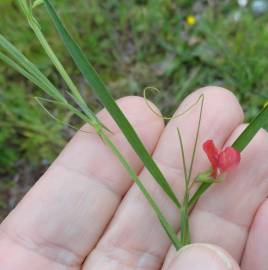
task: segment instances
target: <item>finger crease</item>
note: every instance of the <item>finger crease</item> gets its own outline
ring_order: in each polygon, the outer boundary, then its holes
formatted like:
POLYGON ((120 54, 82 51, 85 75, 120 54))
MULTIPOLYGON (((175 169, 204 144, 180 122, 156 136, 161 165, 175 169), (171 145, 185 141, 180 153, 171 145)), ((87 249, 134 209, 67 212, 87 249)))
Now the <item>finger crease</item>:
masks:
POLYGON ((2 225, 0 228, 0 233, 5 237, 11 242, 21 247, 54 263, 60 264, 60 265, 68 267, 80 267, 84 259, 85 258, 77 254, 73 251, 67 248, 62 245, 47 241, 36 241, 32 239, 13 232, 7 231, 2 225))
POLYGON ((121 247, 112 244, 108 246, 106 245, 98 245, 92 252, 92 257, 97 256, 102 258, 106 258, 111 261, 116 262, 118 265, 128 267, 131 269, 142 270, 142 269, 147 270, 153 270, 158 269, 162 266, 163 257, 154 253, 138 249, 121 247))

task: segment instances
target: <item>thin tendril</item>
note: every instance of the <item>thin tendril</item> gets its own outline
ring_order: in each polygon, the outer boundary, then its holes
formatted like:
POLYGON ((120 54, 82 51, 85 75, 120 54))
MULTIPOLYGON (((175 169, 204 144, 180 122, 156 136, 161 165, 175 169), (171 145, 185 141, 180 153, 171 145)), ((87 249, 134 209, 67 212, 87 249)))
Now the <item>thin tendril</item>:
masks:
POLYGON ((146 103, 146 104, 151 111, 156 115, 165 120, 170 120, 183 116, 185 114, 198 104, 203 95, 199 96, 199 98, 189 107, 184 111, 183 112, 170 117, 166 116, 164 116, 156 111, 152 106, 149 101, 147 97, 147 91, 152 90, 155 92, 159 93, 161 91, 157 88, 152 86, 147 86, 149 87, 144 88, 143 92, 143 96, 146 103))
POLYGON ((41 101, 42 100, 47 102, 56 103, 60 103, 49 99, 37 97, 34 97, 37 102, 46 113, 54 120, 76 131, 85 133, 90 134, 96 134, 93 132, 89 132, 76 127, 61 120, 55 116, 50 112, 49 111, 44 105, 41 101))

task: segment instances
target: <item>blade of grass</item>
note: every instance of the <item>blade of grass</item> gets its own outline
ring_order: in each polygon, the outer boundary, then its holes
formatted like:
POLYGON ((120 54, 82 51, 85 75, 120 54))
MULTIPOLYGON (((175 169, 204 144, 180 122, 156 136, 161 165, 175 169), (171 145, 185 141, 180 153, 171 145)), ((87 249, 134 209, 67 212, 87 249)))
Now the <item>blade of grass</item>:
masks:
POLYGON ((268 108, 266 105, 261 111, 249 125, 236 140, 233 144, 232 146, 237 150, 241 152, 248 144, 253 138, 258 131, 264 126, 264 124, 268 122, 268 108))
POLYGON ((34 81, 35 85, 37 82, 42 84, 42 89, 44 90, 45 88, 46 93, 52 97, 63 102, 66 102, 65 98, 61 95, 54 85, 44 76, 34 64, 30 61, 18 50, 3 36, 0 33, 0 48, 2 48, 8 55, 12 56, 13 60, 10 57, 4 56, 4 58, 2 53, 2 61, 4 61, 9 65, 10 65, 23 75, 24 75, 30 76, 32 80, 34 77, 34 81))
MULTIPOLYGON (((244 150, 244 149, 250 142, 254 137, 259 130, 268 122, 268 106, 265 106, 261 111, 250 123, 247 127, 236 140, 233 144, 232 146, 237 150, 241 152, 244 150)), ((202 194, 210 187, 212 183, 202 183, 192 197, 189 202, 190 206, 193 206, 202 194)))
POLYGON ((177 206, 179 209, 180 204, 168 182, 142 143, 135 131, 122 112, 108 91, 96 72, 82 52, 79 46, 75 42, 69 34, 63 25, 56 12, 51 4, 49 0, 44 0, 45 5, 50 16, 53 21, 56 28, 66 47, 77 66, 95 93, 111 115, 129 142, 135 151, 143 162, 145 166, 168 196, 177 206))
POLYGON ((19 73, 21 74, 29 80, 31 81, 40 88, 43 89, 46 87, 34 76, 26 70, 19 65, 9 57, 0 52, 0 60, 1 60, 11 67, 19 73))

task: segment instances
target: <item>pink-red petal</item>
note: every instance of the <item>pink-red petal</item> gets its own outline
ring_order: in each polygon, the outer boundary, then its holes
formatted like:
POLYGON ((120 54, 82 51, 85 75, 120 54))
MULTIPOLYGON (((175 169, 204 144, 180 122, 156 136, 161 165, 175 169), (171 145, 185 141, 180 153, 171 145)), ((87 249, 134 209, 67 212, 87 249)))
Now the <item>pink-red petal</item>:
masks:
POLYGON ((208 158, 212 166, 213 170, 211 176, 212 174, 212 177, 216 178, 218 173, 218 167, 219 151, 216 147, 213 141, 210 139, 211 140, 207 140, 203 145, 203 149, 207 155, 208 158))
POLYGON ((239 164, 241 157, 239 152, 232 147, 226 147, 219 155, 218 166, 223 172, 227 171, 236 166, 239 164))
POLYGON ((203 145, 203 149, 207 155, 208 158, 213 168, 216 167, 218 167, 219 151, 216 147, 213 141, 211 140, 207 140, 203 145))

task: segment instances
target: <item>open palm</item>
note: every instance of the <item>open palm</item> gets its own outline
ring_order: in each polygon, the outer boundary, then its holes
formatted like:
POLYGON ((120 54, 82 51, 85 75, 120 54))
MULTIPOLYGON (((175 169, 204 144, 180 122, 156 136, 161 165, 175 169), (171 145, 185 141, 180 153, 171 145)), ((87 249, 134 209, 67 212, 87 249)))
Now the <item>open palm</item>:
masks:
MULTIPOLYGON (((239 269, 235 261, 245 270, 268 270, 268 264, 268 178, 268 135, 262 129, 242 153, 241 163, 226 176, 223 183, 214 184, 197 203, 191 214, 190 220, 192 241, 212 244, 222 247, 225 251, 211 245, 192 245, 191 255, 187 260, 186 250, 178 255, 171 246, 170 242, 150 207, 139 190, 116 158, 89 126, 83 126, 83 132, 78 132, 48 170, 19 204, 0 226, 0 269, 9 270, 64 270, 119 270, 144 269, 148 270, 169 269, 239 269), (234 259, 229 258, 230 264, 218 264, 217 257, 211 250, 215 249, 227 256, 226 250, 234 259), (205 257, 208 266, 200 267, 205 257)), ((178 139, 176 128, 181 128, 186 156, 189 164, 194 142, 194 136, 197 125, 199 108, 194 108, 186 114, 171 120, 165 128, 163 120, 151 111, 142 98, 132 97, 119 99, 118 103, 148 149, 180 199, 183 194, 183 172, 178 139)), ((188 97, 179 107, 178 111, 183 111, 196 101, 200 94, 204 93, 205 99, 201 129, 193 172, 193 176, 210 166, 201 146, 206 139, 213 139, 218 147, 231 144, 244 128, 242 109, 234 96, 229 91, 216 87, 207 87, 199 90, 188 97)), ((113 131, 109 136, 124 155, 145 184, 175 229, 179 231, 179 214, 176 208, 154 181, 105 110, 98 115, 107 127, 113 131)))

